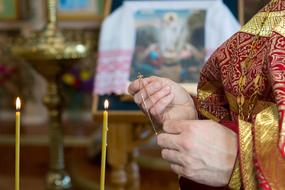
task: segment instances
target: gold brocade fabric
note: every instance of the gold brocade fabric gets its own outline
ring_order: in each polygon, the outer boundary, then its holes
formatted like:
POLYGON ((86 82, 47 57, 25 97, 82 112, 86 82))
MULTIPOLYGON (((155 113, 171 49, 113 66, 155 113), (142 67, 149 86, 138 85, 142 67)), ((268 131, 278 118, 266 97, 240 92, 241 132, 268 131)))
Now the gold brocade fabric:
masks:
POLYGON ((285 190, 285 162, 277 148, 279 135, 278 132, 279 131, 278 126, 278 114, 276 105, 272 104, 272 105, 268 107, 262 111, 257 115, 254 128, 255 140, 256 158, 258 162, 260 167, 264 174, 264 176, 270 183, 272 190, 285 190))
MULTIPOLYGON (((221 86, 215 82, 210 82, 212 83, 207 83, 202 87, 198 89, 198 93, 199 101, 202 102, 208 102, 209 99, 212 99, 209 101, 213 101, 213 99, 219 99, 216 94, 218 94, 220 90, 221 86)), ((215 111, 213 110, 212 112, 208 111, 208 104, 200 104, 199 107, 199 112, 206 117, 218 122, 219 121, 227 116, 227 113, 221 108, 217 106, 216 108, 215 106, 215 111)))
MULTIPOLYGON (((257 189, 257 183, 254 165, 254 152, 253 148, 254 146, 256 151, 255 155, 261 169, 264 173, 264 177, 269 180, 273 190, 285 190, 285 163, 280 154, 277 147, 279 134, 278 123, 278 114, 276 105, 273 102, 259 101, 252 112, 256 115, 256 118, 254 124, 240 120, 239 121, 239 134, 240 152, 239 159, 235 165, 233 174, 229 183, 229 188, 233 190, 239 190, 241 187, 241 178, 240 171, 243 173, 242 178, 243 188, 247 190, 253 190, 257 189), (255 138, 252 137, 254 133, 255 138)), ((232 94, 226 92, 227 99, 230 101, 231 109, 235 112, 237 112, 236 99, 232 94)), ((208 98, 215 92, 207 90, 207 93, 201 92, 204 96, 204 98, 208 98)), ((212 120, 214 118, 208 117, 212 120)))
MULTIPOLYGON (((261 31, 259 35, 264 37, 268 37, 272 34, 273 30, 276 30, 276 27, 281 24, 280 23, 284 21, 285 11, 285 10, 281 10, 283 11, 270 12, 269 15, 269 17, 267 12, 260 12, 255 15, 250 21, 241 28, 240 32, 248 33, 251 34, 255 35, 259 33, 259 31, 261 31), (266 21, 263 27, 262 28, 262 23, 265 17, 268 17, 266 20, 266 21)), ((282 33, 280 34, 285 34, 283 29, 281 29, 282 33)), ((275 32, 280 32, 278 31, 277 31, 275 32)))
POLYGON ((239 151, 239 157, 229 185, 230 189, 239 190, 241 186, 246 190, 254 190, 258 188, 264 190, 285 190, 285 160, 282 158, 278 148, 279 130, 285 128, 285 0, 272 0, 271 6, 267 6, 258 13, 234 35, 219 47, 204 66, 201 72, 198 90, 197 107, 202 118, 208 118, 222 123, 228 121, 236 124, 238 126, 233 130, 238 131, 239 151), (244 101, 242 110, 237 103, 237 98, 242 96, 244 101), (239 81, 243 76, 245 74, 244 88, 241 90, 239 81), (261 78, 257 88, 255 88, 254 82, 258 75, 261 78), (251 95, 257 92, 256 100, 253 105, 251 99, 251 95), (247 121, 239 120, 239 115, 249 116, 243 118, 247 121), (278 120, 283 121, 284 125, 282 125, 278 126, 278 120), (243 74, 242 66, 246 64, 246 70, 243 74), (246 62, 250 56, 250 63, 246 62))
POLYGON ((238 158, 235 164, 234 168, 230 181, 228 185, 231 190, 239 190, 241 187, 241 181, 240 168, 240 164, 238 158))
POLYGON ((242 175, 242 180, 244 189, 249 190, 253 190, 257 189, 257 186, 255 176, 255 171, 253 161, 253 138, 251 128, 252 130, 252 124, 244 121, 243 120, 239 120, 239 136, 238 134, 239 139, 240 153, 239 155, 240 159, 240 168, 242 175))

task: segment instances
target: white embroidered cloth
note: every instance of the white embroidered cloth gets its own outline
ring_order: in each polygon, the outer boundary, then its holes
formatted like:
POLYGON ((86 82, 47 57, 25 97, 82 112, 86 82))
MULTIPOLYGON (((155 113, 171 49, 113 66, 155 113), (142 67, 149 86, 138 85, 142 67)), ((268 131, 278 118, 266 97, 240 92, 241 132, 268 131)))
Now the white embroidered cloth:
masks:
POLYGON ((223 4, 222 0, 195 0, 183 1, 175 0, 173 1, 126 1, 103 22, 100 36, 98 60, 95 79, 94 94, 98 94, 101 95, 114 93, 119 95, 127 93, 127 87, 129 83, 130 72, 133 53, 135 46, 136 35, 135 20, 135 14, 138 10, 142 10, 167 9, 165 10, 193 9, 206 10, 205 37, 205 45, 207 53, 206 58, 224 41, 234 33, 241 27, 228 8, 223 4))

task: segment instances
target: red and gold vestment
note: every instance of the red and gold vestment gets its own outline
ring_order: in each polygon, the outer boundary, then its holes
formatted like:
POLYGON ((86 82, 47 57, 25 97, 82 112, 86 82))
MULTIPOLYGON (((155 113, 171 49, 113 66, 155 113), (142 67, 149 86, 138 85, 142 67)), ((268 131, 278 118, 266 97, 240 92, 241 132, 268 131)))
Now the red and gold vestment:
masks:
POLYGON ((256 14, 248 23, 243 26, 239 32, 235 34, 218 48, 210 58, 203 68, 198 87, 197 108, 202 118, 214 120, 221 123, 230 128, 237 133, 239 148, 238 156, 233 173, 232 177, 229 183, 229 189, 238 189, 253 190, 257 189, 268 190, 281 190, 285 189, 285 162, 284 155, 285 115, 285 0, 274 0, 256 14))

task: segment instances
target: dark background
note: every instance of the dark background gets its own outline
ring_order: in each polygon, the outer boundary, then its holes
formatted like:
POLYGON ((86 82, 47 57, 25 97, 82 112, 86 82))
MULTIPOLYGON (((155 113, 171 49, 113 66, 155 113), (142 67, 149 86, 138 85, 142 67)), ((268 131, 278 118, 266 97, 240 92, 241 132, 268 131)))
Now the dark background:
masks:
MULTIPOLYGON (((238 17, 238 0, 223 0, 223 1, 229 8, 236 17, 237 19, 238 17)), ((111 8, 112 12, 114 10, 122 4, 123 0, 113 0, 112 3, 112 10, 111 8)), ((136 0, 132 0, 134 1, 136 0)), ((184 0, 186 1, 188 0, 184 0)))

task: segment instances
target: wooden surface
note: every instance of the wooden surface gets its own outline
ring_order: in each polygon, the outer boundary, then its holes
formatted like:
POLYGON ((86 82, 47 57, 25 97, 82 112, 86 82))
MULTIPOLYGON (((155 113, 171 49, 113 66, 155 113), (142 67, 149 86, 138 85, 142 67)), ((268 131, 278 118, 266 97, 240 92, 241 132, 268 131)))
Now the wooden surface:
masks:
MULTIPOLYGON (((106 182, 108 186, 114 184, 116 178, 119 185, 122 184, 123 175, 129 179, 123 183, 130 189, 153 190, 178 190, 177 176, 164 166, 160 158, 160 149, 152 147, 154 145, 145 145, 135 149, 139 152, 135 152, 133 148, 138 146, 129 146, 132 139, 128 134, 133 132, 133 128, 119 125, 115 122, 114 129, 109 133, 114 141, 109 142, 108 147, 113 147, 114 154, 109 153, 107 158, 110 162, 107 166, 107 177, 106 182), (139 160, 134 159, 134 155, 139 160), (117 177, 113 179, 112 175, 117 177), (121 142, 120 138, 124 138, 121 142)), ((99 181, 100 169, 100 155, 96 157, 91 156, 90 151, 94 151, 93 145, 98 146, 100 142, 94 140, 94 136, 100 134, 100 126, 97 122, 91 121, 64 121, 64 134, 66 141, 65 154, 67 170, 71 175, 72 179, 77 190, 95 190, 99 181)), ((48 169, 48 148, 47 133, 48 129, 46 124, 39 126, 21 126, 22 137, 21 156, 21 190, 44 190, 44 181, 46 173, 48 169)), ((14 121, 0 121, 0 188, 4 190, 12 189, 14 185, 14 146, 13 142, 14 126, 14 121)))
MULTIPOLYGON (((65 149, 67 169, 71 176, 74 183, 74 190, 98 190, 96 183, 99 181, 100 169, 100 156, 95 159, 90 159, 87 148, 79 147, 70 147, 65 149)), ((38 147, 30 146, 22 147, 21 156, 21 176, 20 180, 21 186, 21 190, 44 190, 44 180, 46 172, 48 169, 48 147, 46 146, 38 147)), ((141 177, 140 180, 140 184, 139 188, 142 190, 178 190, 177 176, 170 171, 162 171, 144 168, 141 167, 139 172, 141 177)), ((0 187, 1 190, 11 190, 14 186, 14 173, 13 163, 14 165, 13 155, 14 151, 13 146, 0 145, 0 187)), ((107 168, 107 177, 106 181, 107 185, 110 184, 110 165, 107 168)), ((159 155, 159 152, 153 152, 153 154, 159 155)))

